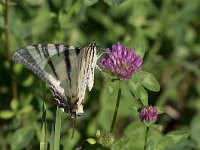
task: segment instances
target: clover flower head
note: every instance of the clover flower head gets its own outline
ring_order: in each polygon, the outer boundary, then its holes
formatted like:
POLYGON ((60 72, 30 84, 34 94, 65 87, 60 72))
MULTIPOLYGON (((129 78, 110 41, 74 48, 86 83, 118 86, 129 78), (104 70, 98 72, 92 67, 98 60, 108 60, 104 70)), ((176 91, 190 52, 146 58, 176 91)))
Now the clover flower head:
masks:
POLYGON ((158 114, 157 112, 157 108, 152 106, 147 106, 145 107, 144 107, 140 110, 139 115, 140 118, 142 122, 147 122, 152 123, 156 122, 158 114))
POLYGON ((111 72, 111 73, 122 81, 125 79, 129 79, 135 73, 140 71, 141 70, 142 60, 140 56, 136 54, 132 48, 131 47, 129 51, 127 48, 128 47, 122 46, 118 41, 116 44, 112 45, 112 49, 106 48, 106 56, 101 59, 101 66, 103 69, 108 71, 111 72))
POLYGON ((112 145, 114 141, 114 137, 113 134, 109 133, 105 133, 98 138, 98 143, 104 147, 108 148, 112 145))

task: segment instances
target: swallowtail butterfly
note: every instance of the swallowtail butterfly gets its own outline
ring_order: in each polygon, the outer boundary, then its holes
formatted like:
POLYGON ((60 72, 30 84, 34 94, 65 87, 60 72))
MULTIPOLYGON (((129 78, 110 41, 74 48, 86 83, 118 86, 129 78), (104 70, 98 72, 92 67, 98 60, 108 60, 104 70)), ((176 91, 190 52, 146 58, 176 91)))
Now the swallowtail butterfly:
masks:
POLYGON ((91 88, 92 89, 94 81, 94 72, 97 60, 96 45, 94 42, 83 48, 74 47, 74 46, 55 44, 41 44, 33 45, 22 48, 18 50, 13 54, 12 58, 14 62, 22 64, 27 68, 32 71, 44 81, 50 85, 52 93, 55 99, 58 103, 58 106, 68 113, 73 117, 80 116, 83 114, 83 104, 86 88, 87 86, 90 92, 91 88))

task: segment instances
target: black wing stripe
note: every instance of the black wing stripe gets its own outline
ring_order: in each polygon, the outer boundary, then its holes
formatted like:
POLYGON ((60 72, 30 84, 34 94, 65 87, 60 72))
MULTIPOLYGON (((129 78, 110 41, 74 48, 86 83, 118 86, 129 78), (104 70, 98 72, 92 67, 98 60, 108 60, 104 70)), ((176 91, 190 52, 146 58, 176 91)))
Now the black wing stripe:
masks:
POLYGON ((71 82, 70 71, 71 73, 71 64, 69 56, 69 47, 70 46, 66 45, 65 44, 63 53, 64 55, 64 59, 66 67, 66 71, 67 77, 69 81, 70 87, 72 87, 71 82))
POLYGON ((71 114, 71 111, 72 109, 69 102, 69 98, 66 97, 61 94, 52 86, 51 87, 50 91, 51 91, 53 95, 55 100, 58 102, 59 108, 63 108, 65 112, 71 114))
POLYGON ((93 62, 94 56, 95 49, 94 51, 94 49, 96 45, 96 43, 92 43, 91 47, 90 45, 91 49, 91 50, 93 54, 92 53, 92 58, 91 62, 93 62))
MULTIPOLYGON (((90 46, 92 53, 91 66, 93 61, 94 60, 94 56, 95 50, 94 50, 96 46, 96 45, 95 41, 94 43, 90 44, 90 46)), ((92 76, 94 76, 94 71, 92 67, 92 65, 90 69, 91 69, 92 76)))
POLYGON ((91 47, 91 52, 92 56, 90 62, 89 66, 90 65, 88 68, 88 72, 89 72, 89 68, 92 74, 93 77, 93 75, 92 62, 93 62, 94 54, 94 49, 95 48, 91 47))
POLYGON ((75 46, 75 51, 77 56, 78 56, 81 50, 80 48, 76 47, 75 46))
POLYGON ((44 72, 40 67, 32 56, 29 52, 27 48, 24 48, 18 51, 18 52, 14 54, 12 59, 17 63, 20 63, 24 65, 24 66, 32 71, 36 74, 44 81, 48 83, 50 83, 47 77, 46 77, 44 72))
MULTIPOLYGON (((92 47, 88 47, 86 53, 85 58, 86 56, 86 61, 89 61, 85 63, 85 70, 87 68, 86 72, 83 72, 87 74, 87 79, 88 77, 89 68, 92 66, 90 66, 91 64, 90 65, 91 61, 90 58, 91 60, 92 50, 93 50, 92 47)), ((93 56, 92 55, 92 57, 93 57, 93 56)))
POLYGON ((56 72, 55 67, 52 62, 50 56, 47 46, 47 44, 40 45, 42 46, 42 51, 44 56, 47 61, 47 62, 52 70, 52 71, 54 74, 54 75, 58 81, 58 76, 56 72))
POLYGON ((60 54, 60 45, 59 44, 55 44, 55 48, 59 57, 60 54))
POLYGON ((39 49, 39 48, 38 44, 34 44, 36 45, 32 45, 35 49, 37 53, 38 53, 42 60, 43 60, 41 52, 39 49))

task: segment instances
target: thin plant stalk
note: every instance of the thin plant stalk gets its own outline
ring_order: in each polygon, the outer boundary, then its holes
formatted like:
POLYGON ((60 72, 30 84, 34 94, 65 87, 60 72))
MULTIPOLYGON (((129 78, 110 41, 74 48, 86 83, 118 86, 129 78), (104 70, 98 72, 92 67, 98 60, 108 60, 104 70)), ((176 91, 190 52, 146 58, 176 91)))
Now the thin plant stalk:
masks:
POLYGON ((43 99, 43 104, 42 113, 43 111, 42 116, 42 125, 41 129, 40 144, 40 150, 46 150, 47 148, 47 138, 46 133, 47 135, 46 119, 46 84, 42 82, 40 82, 41 84, 41 88, 44 90, 42 91, 43 97, 42 95, 43 99))
POLYGON ((115 109, 112 122, 110 130, 110 132, 114 132, 113 131, 115 125, 118 112, 119 104, 120 104, 120 100, 122 89, 122 83, 120 82, 119 88, 118 92, 117 99, 115 107, 115 109))
POLYGON ((9 11, 8 7, 9 9, 8 4, 8 0, 5 0, 4 18, 4 25, 5 41, 5 45, 6 55, 8 56, 6 56, 9 62, 9 75, 11 80, 12 94, 12 98, 17 98, 17 86, 15 77, 13 73, 13 63, 11 61, 11 57, 10 42, 9 34, 8 21, 9 21, 8 18, 8 11, 9 13, 8 9, 9 11))
POLYGON ((148 149, 147 148, 148 140, 149 130, 149 126, 146 127, 145 139, 144 150, 148 149))
POLYGON ((61 124, 61 120, 62 110, 61 112, 60 108, 57 107, 56 116, 55 128, 54 141, 54 150, 59 150, 60 146, 60 136, 61 124))

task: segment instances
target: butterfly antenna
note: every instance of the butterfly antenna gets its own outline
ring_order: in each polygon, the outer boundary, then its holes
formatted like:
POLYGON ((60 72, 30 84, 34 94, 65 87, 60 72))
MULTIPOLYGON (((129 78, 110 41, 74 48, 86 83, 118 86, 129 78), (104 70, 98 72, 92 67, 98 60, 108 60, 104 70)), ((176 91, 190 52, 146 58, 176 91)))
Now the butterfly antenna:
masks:
POLYGON ((98 59, 104 54, 106 54, 106 52, 102 52, 98 55, 98 59))
POLYGON ((71 137, 71 141, 73 138, 76 125, 76 115, 73 120, 73 128, 71 137))
POLYGON ((101 68, 97 65, 96 66, 97 71, 98 70, 103 74, 104 74, 101 68))

